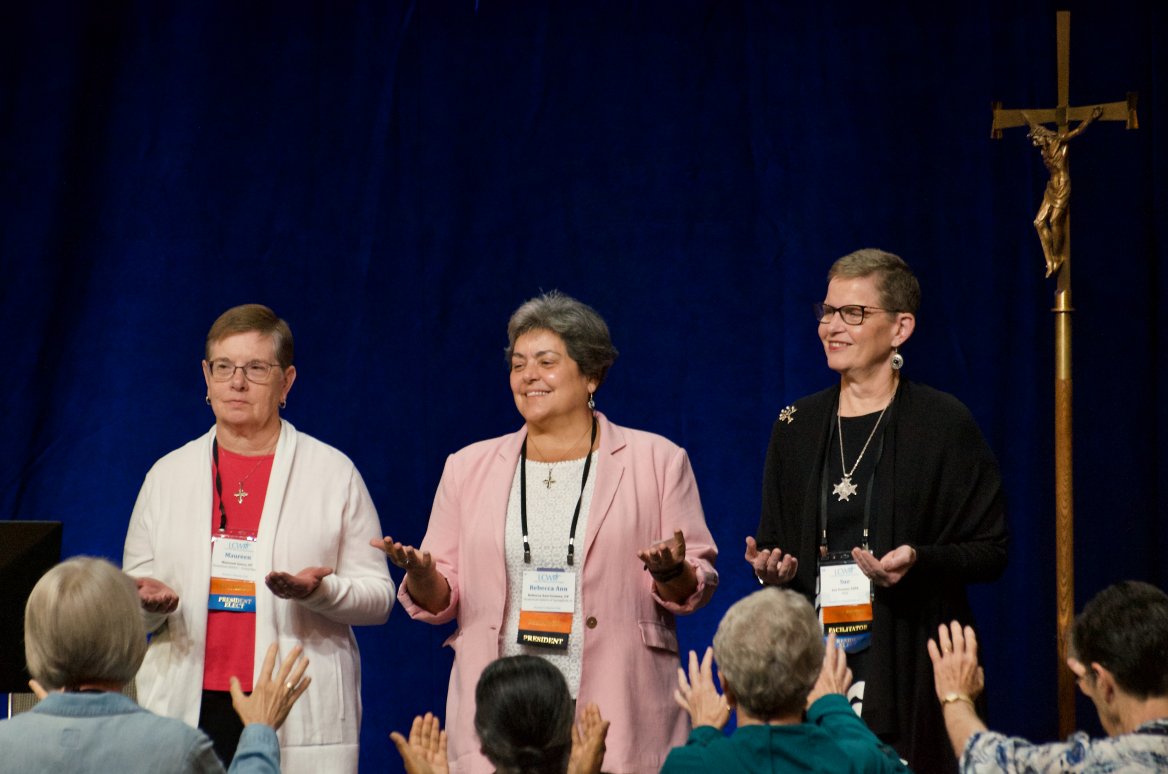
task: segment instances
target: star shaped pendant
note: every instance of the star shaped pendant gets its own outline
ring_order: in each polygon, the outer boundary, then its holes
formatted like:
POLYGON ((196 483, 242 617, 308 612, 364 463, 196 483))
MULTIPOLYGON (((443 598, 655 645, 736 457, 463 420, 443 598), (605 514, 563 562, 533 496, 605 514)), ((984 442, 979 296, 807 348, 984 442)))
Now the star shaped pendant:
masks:
POLYGON ((832 493, 838 496, 839 502, 848 501, 851 496, 857 493, 857 486, 853 484, 849 476, 844 476, 833 488, 832 493))

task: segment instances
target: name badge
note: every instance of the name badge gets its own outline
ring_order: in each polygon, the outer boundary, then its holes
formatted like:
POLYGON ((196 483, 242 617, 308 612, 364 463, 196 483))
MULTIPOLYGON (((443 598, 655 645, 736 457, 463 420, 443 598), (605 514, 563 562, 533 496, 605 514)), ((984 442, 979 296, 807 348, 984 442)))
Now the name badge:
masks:
POLYGON ((555 568, 538 568, 524 571, 521 604, 518 627, 518 644, 566 650, 575 609, 576 573, 555 568))
POLYGON ((237 533, 218 533, 212 536, 212 558, 208 610, 255 613, 255 579, 257 575, 257 543, 253 536, 237 533))
POLYGON ((871 580, 862 572, 849 553, 830 554, 819 562, 819 582, 821 609, 821 618, 825 635, 835 632, 838 645, 848 653, 857 653, 869 647, 873 616, 871 580))

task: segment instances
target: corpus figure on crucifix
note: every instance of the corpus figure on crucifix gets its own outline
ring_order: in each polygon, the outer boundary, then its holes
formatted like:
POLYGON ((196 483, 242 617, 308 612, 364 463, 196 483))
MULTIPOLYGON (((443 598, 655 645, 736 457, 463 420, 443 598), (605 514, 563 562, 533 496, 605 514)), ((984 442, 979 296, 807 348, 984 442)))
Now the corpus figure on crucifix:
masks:
POLYGON ((1033 222, 1040 240, 1046 261, 1046 277, 1050 277, 1059 271, 1066 258, 1065 226, 1071 190, 1068 157, 1068 141, 1079 135, 1096 119, 1102 115, 1103 109, 1097 106, 1088 117, 1079 123, 1074 129, 1063 134, 1050 130, 1033 120, 1025 112, 1021 113, 1031 128, 1029 135, 1034 146, 1041 149, 1044 163, 1049 171, 1050 177, 1045 189, 1042 203, 1033 222))

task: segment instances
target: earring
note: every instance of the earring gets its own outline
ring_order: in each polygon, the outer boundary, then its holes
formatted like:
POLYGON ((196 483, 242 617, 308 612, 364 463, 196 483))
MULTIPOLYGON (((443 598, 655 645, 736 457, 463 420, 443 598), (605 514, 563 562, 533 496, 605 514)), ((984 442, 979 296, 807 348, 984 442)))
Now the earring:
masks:
POLYGON ((287 405, 287 401, 286 399, 282 399, 279 405, 280 409, 285 409, 287 405))
POLYGON ((206 405, 210 406, 211 404, 211 400, 208 394, 205 398, 206 405))
POLYGON ((898 371, 903 367, 905 361, 903 356, 898 351, 895 347, 891 360, 891 366, 893 370, 898 371))
POLYGON ((589 410, 595 410, 595 406, 596 406, 594 398, 594 393, 589 392, 589 398, 587 404, 589 410))

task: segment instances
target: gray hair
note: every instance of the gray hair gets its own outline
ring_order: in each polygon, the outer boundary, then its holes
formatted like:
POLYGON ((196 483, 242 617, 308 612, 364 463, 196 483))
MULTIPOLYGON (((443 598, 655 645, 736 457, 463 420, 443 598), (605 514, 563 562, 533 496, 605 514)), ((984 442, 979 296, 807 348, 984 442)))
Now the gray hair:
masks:
POLYGON ((147 641, 134 580, 105 559, 82 556, 68 560, 52 568, 37 582, 26 603, 24 628, 26 661, 30 675, 49 690, 74 687, 90 682, 128 683, 137 672, 146 652, 147 641))
POLYGON ((719 624, 713 643, 718 668, 742 708, 757 718, 772 718, 801 710, 821 671, 825 650, 821 629, 811 604, 801 595, 793 591, 771 587, 755 592, 731 606, 719 624))
POLYGON ((604 320, 593 308, 557 290, 553 290, 526 301, 512 315, 508 324, 508 345, 505 350, 506 363, 510 364, 516 340, 525 333, 537 330, 546 330, 556 334, 564 341, 568 355, 577 365, 584 376, 601 384, 619 353, 612 344, 609 330, 604 320))
POLYGON ((915 315, 919 309, 921 293, 919 282, 905 261, 898 256, 875 248, 865 248, 843 256, 834 262, 828 273, 828 282, 838 277, 848 279, 874 277, 879 294, 881 306, 889 312, 908 312, 915 315))

